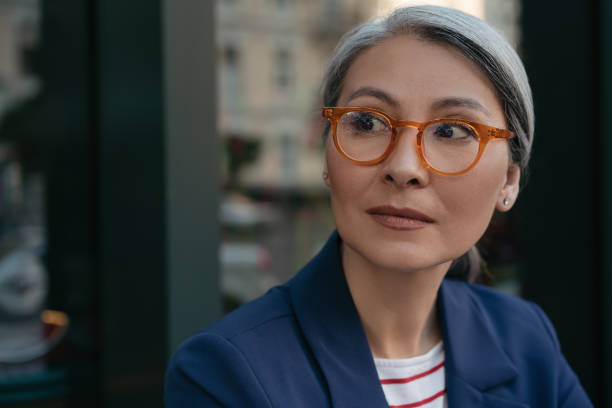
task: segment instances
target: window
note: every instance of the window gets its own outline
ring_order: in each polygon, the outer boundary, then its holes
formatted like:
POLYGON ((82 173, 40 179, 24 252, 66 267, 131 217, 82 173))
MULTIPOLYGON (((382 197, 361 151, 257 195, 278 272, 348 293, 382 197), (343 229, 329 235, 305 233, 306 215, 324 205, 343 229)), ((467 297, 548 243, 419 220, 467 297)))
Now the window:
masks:
POLYGON ((290 51, 286 49, 282 48, 277 50, 276 57, 277 72, 276 73, 276 83, 279 88, 284 89, 288 88, 291 83, 292 69, 292 63, 290 51))
POLYGON ((233 45, 227 45, 223 51, 223 58, 224 62, 228 68, 232 69, 236 69, 239 63, 240 59, 240 55, 239 51, 237 47, 233 45))

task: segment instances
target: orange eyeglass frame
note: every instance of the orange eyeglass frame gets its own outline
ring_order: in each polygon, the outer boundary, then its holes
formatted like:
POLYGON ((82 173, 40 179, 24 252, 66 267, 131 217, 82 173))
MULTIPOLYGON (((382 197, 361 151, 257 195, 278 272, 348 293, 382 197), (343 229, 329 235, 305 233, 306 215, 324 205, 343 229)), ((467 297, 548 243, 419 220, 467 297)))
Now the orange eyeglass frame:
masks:
POLYGON ((416 148, 420 160, 425 167, 436 174, 447 176, 458 176, 466 173, 476 166, 481 157, 488 142, 494 139, 510 139, 516 136, 512 131, 497 128, 461 119, 446 119, 442 118, 426 122, 421 122, 397 120, 378 110, 364 107, 322 107, 322 116, 329 120, 331 126, 332 134, 335 146, 342 156, 351 162, 358 165, 374 165, 379 163, 386 159, 395 147, 398 137, 397 129, 403 127, 410 127, 418 130, 416 141, 417 141, 416 148), (476 157, 471 165, 467 168, 461 171, 452 173, 444 172, 436 169, 427 162, 422 149, 423 131, 428 125, 447 121, 451 121, 460 123, 473 129, 479 140, 479 149, 476 157), (392 134, 392 138, 385 152, 379 157, 375 159, 367 161, 359 161, 352 158, 343 150, 339 143, 337 135, 337 125, 340 119, 345 112, 356 111, 373 113, 384 117, 388 122, 391 128, 392 134))

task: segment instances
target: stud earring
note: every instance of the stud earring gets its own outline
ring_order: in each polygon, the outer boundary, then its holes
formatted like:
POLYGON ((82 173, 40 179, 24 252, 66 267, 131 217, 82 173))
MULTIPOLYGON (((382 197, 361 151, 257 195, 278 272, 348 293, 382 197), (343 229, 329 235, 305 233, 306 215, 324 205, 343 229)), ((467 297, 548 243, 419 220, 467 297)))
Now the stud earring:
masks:
POLYGON ((504 206, 508 206, 509 204, 509 200, 508 198, 504 198, 503 203, 504 206))
POLYGON ((323 172, 322 177, 324 180, 327 180, 328 178, 329 177, 327 172, 323 172))

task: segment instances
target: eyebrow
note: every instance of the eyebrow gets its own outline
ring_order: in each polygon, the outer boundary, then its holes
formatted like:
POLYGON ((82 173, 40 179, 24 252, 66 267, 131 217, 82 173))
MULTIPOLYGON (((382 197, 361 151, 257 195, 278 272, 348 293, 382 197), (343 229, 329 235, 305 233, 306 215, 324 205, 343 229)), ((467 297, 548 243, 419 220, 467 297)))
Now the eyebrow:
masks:
MULTIPOLYGON (((489 111, 484 106, 474 99, 463 97, 450 97, 448 98, 438 99, 432 104, 431 109, 434 111, 441 110, 447 108, 461 107, 481 112, 490 117, 491 115, 489 111)), ((347 101, 347 103, 358 97, 365 96, 370 96, 379 99, 393 107, 399 107, 399 102, 387 93, 379 89, 371 87, 362 87, 351 93, 347 101)))
POLYGON ((490 117, 491 115, 490 113, 484 106, 474 99, 470 98, 456 97, 452 97, 450 98, 445 98, 437 100, 433 103, 431 107, 433 111, 441 110, 446 108, 461 107, 466 108, 472 110, 479 111, 490 117))
POLYGON ((400 106, 399 105, 398 101, 391 96, 385 92, 379 89, 371 87, 361 87, 352 93, 348 98, 347 103, 356 98, 362 96, 369 96, 374 97, 381 100, 394 107, 400 106))

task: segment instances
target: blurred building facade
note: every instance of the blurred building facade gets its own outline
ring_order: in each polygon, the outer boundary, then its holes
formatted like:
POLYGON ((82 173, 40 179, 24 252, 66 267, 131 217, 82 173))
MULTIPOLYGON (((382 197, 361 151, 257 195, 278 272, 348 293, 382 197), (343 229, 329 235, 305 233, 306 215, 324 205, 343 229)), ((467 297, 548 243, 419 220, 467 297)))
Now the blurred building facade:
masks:
POLYGON ((266 188, 296 190, 322 190, 321 175, 322 160, 320 138, 317 86, 321 79, 327 58, 341 34, 356 24, 372 16, 376 10, 376 2, 353 0, 312 2, 283 0, 218 0, 216 9, 218 60, 218 126, 222 139, 235 149, 252 144, 258 155, 240 166, 238 175, 225 175, 229 177, 235 176, 240 186, 248 188, 266 188))

